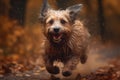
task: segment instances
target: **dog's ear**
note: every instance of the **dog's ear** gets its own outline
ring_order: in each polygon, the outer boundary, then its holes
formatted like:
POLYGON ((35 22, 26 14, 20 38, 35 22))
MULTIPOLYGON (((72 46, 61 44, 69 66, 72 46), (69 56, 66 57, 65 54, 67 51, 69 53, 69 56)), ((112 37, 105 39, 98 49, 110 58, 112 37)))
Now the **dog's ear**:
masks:
POLYGON ((70 17, 72 20, 75 20, 79 13, 83 5, 82 4, 79 4, 71 6, 66 9, 67 10, 69 11, 70 17))
POLYGON ((42 24, 43 23, 47 14, 47 13, 50 8, 49 3, 48 5, 48 0, 43 0, 43 3, 40 11, 39 20, 42 24))

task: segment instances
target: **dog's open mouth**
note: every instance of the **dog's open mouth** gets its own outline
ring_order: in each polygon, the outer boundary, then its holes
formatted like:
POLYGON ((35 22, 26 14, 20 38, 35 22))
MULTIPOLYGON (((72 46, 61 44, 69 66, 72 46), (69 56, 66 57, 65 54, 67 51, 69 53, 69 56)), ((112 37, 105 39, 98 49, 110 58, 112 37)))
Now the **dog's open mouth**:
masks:
POLYGON ((62 40, 62 36, 64 35, 61 34, 53 34, 52 37, 54 42, 58 43, 59 42, 62 40))

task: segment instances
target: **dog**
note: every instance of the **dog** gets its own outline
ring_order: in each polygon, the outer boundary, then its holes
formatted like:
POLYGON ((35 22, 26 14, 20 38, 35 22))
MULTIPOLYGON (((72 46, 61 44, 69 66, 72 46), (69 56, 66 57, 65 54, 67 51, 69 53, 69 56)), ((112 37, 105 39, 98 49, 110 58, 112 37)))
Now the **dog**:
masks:
POLYGON ((87 51, 86 53, 88 46, 90 37, 90 33, 88 31, 83 25, 82 23, 78 18, 79 13, 82 7, 82 4, 77 4, 69 7, 64 10, 55 10, 51 8, 50 7, 47 0, 44 0, 43 3, 40 13, 39 20, 42 25, 43 31, 42 29, 44 35, 46 39, 45 40, 45 45, 44 43, 45 49, 45 53, 43 56, 45 63, 46 70, 51 74, 57 74, 61 71, 60 70, 58 66, 54 66, 54 61, 58 60, 62 62, 64 65, 63 69, 62 70, 62 75, 66 77, 70 76, 71 75, 73 70, 75 70, 76 67, 79 62, 80 62, 83 64, 86 62, 87 58, 87 51))

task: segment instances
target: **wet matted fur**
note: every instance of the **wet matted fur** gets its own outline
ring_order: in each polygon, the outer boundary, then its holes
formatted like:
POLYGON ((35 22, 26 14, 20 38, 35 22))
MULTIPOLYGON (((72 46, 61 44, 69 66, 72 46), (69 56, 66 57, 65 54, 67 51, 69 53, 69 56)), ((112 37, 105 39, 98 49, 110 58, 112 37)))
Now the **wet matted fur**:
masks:
POLYGON ((41 23, 43 27, 43 33, 46 38, 45 41, 45 53, 43 57, 44 57, 45 65, 48 72, 52 74, 57 74, 59 73, 59 69, 58 67, 53 65, 54 61, 58 60, 64 63, 64 69, 63 67, 62 72, 63 76, 67 76, 66 77, 71 75, 73 70, 77 67, 76 66, 79 62, 79 60, 82 64, 86 62, 87 58, 86 50, 88 46, 90 35, 88 31, 83 25, 81 21, 77 19, 79 12, 81 9, 82 5, 80 4, 79 4, 66 8, 66 10, 54 10, 50 8, 49 7, 47 1, 48 0, 44 0, 42 8, 40 13, 40 17, 39 18, 41 23))

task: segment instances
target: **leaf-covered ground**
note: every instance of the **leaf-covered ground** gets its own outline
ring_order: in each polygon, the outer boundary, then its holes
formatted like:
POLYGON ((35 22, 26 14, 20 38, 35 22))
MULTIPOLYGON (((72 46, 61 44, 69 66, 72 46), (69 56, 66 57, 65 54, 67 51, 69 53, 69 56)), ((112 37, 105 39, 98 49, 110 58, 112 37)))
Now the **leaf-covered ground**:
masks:
MULTIPOLYGON (((47 73, 44 67, 40 67, 39 65, 35 65, 31 64, 32 63, 28 61, 28 63, 26 64, 22 64, 24 63, 19 64, 15 61, 10 60, 5 58, 3 60, 1 57, 0 62, 0 80, 50 80, 50 74, 47 73)), ((90 73, 83 76, 84 75, 78 74, 78 77, 77 75, 76 80, 120 80, 120 59, 116 59, 118 58, 114 59, 113 59, 110 61, 108 66, 100 67, 96 70, 95 71, 90 73)), ((24 58, 20 58, 24 61, 25 58, 23 59, 24 58)))

